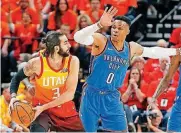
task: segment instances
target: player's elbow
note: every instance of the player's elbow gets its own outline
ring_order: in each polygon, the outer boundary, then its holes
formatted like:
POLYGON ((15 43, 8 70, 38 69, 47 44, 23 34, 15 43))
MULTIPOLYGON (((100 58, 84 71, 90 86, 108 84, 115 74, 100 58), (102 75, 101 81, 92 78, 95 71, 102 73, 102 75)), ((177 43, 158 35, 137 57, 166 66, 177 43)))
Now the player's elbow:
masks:
POLYGON ((79 31, 77 31, 74 35, 74 39, 77 43, 87 45, 92 45, 94 41, 94 38, 93 37, 89 35, 90 36, 85 35, 85 33, 81 30, 79 31))
POLYGON ((83 38, 81 38, 83 34, 83 32, 81 31, 77 31, 74 35, 74 40, 78 43, 82 43, 83 41, 82 42, 83 38))
POLYGON ((69 101, 70 101, 74 99, 75 90, 74 92, 74 90, 70 90, 69 93, 69 97, 68 95, 69 101))

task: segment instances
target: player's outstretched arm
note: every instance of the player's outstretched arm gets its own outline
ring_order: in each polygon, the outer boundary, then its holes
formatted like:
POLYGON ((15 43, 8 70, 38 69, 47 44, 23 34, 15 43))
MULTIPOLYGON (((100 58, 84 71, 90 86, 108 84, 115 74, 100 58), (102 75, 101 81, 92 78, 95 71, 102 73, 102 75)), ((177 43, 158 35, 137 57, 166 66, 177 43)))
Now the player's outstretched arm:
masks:
POLYGON ((152 102, 154 102, 164 91, 168 86, 171 81, 174 74, 177 70, 180 64, 180 55, 176 55, 178 56, 173 56, 171 60, 171 63, 169 69, 167 73, 161 81, 156 90, 154 94, 153 95, 152 102))
POLYGON ((105 26, 111 26, 112 24, 112 19, 117 12, 118 10, 116 8, 112 7, 110 9, 106 8, 103 14, 100 19, 100 21, 96 23, 82 29, 76 32, 74 36, 74 40, 78 43, 86 45, 92 45, 94 43, 94 39, 95 39, 92 35, 101 28, 105 26))
POLYGON ((169 48, 153 47, 143 47, 139 44, 135 42, 130 42, 131 50, 132 57, 135 56, 139 56, 151 58, 156 59, 164 57, 173 56, 181 54, 181 49, 179 48, 175 49, 177 48, 169 48))
POLYGON ((65 103, 66 102, 73 100, 74 96, 78 81, 79 65, 79 60, 76 56, 72 56, 71 63, 70 61, 70 66, 69 75, 66 81, 66 90, 68 90, 59 96, 59 97, 52 101, 48 103, 43 105, 43 110, 47 110, 48 108, 52 108, 60 105, 65 103))

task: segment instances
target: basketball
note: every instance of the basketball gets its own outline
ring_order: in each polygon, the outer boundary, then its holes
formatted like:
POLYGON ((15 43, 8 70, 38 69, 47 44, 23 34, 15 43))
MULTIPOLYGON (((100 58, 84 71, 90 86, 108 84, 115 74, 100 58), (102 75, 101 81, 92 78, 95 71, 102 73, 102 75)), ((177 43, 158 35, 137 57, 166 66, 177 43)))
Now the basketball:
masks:
POLYGON ((20 125, 22 125, 28 127, 32 121, 34 117, 35 113, 33 109, 32 105, 31 105, 28 103, 18 101, 14 103, 14 110, 11 110, 11 116, 13 121, 20 125))

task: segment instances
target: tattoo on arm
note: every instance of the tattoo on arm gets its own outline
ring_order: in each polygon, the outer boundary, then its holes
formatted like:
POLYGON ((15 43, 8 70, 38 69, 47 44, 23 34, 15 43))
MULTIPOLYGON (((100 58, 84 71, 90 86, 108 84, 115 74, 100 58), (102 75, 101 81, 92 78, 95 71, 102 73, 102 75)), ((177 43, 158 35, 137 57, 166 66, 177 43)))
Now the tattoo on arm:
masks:
POLYGON ((169 82, 168 84, 168 81, 164 78, 160 83, 158 86, 158 87, 155 92, 153 96, 156 100, 164 91, 168 86, 169 82))
POLYGON ((24 68, 24 72, 26 76, 31 76, 35 71, 34 65, 32 61, 31 63, 29 62, 28 61, 24 68))

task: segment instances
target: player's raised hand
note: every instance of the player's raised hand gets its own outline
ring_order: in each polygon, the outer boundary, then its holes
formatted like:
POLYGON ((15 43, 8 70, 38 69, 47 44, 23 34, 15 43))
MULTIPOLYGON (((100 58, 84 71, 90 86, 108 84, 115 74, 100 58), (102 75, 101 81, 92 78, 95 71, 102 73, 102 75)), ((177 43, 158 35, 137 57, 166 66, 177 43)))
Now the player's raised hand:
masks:
POLYGON ((112 6, 109 10, 107 6, 103 14, 100 19, 100 21, 99 21, 102 26, 111 26, 112 24, 112 20, 114 16, 115 16, 118 11, 117 8, 116 8, 112 6))

